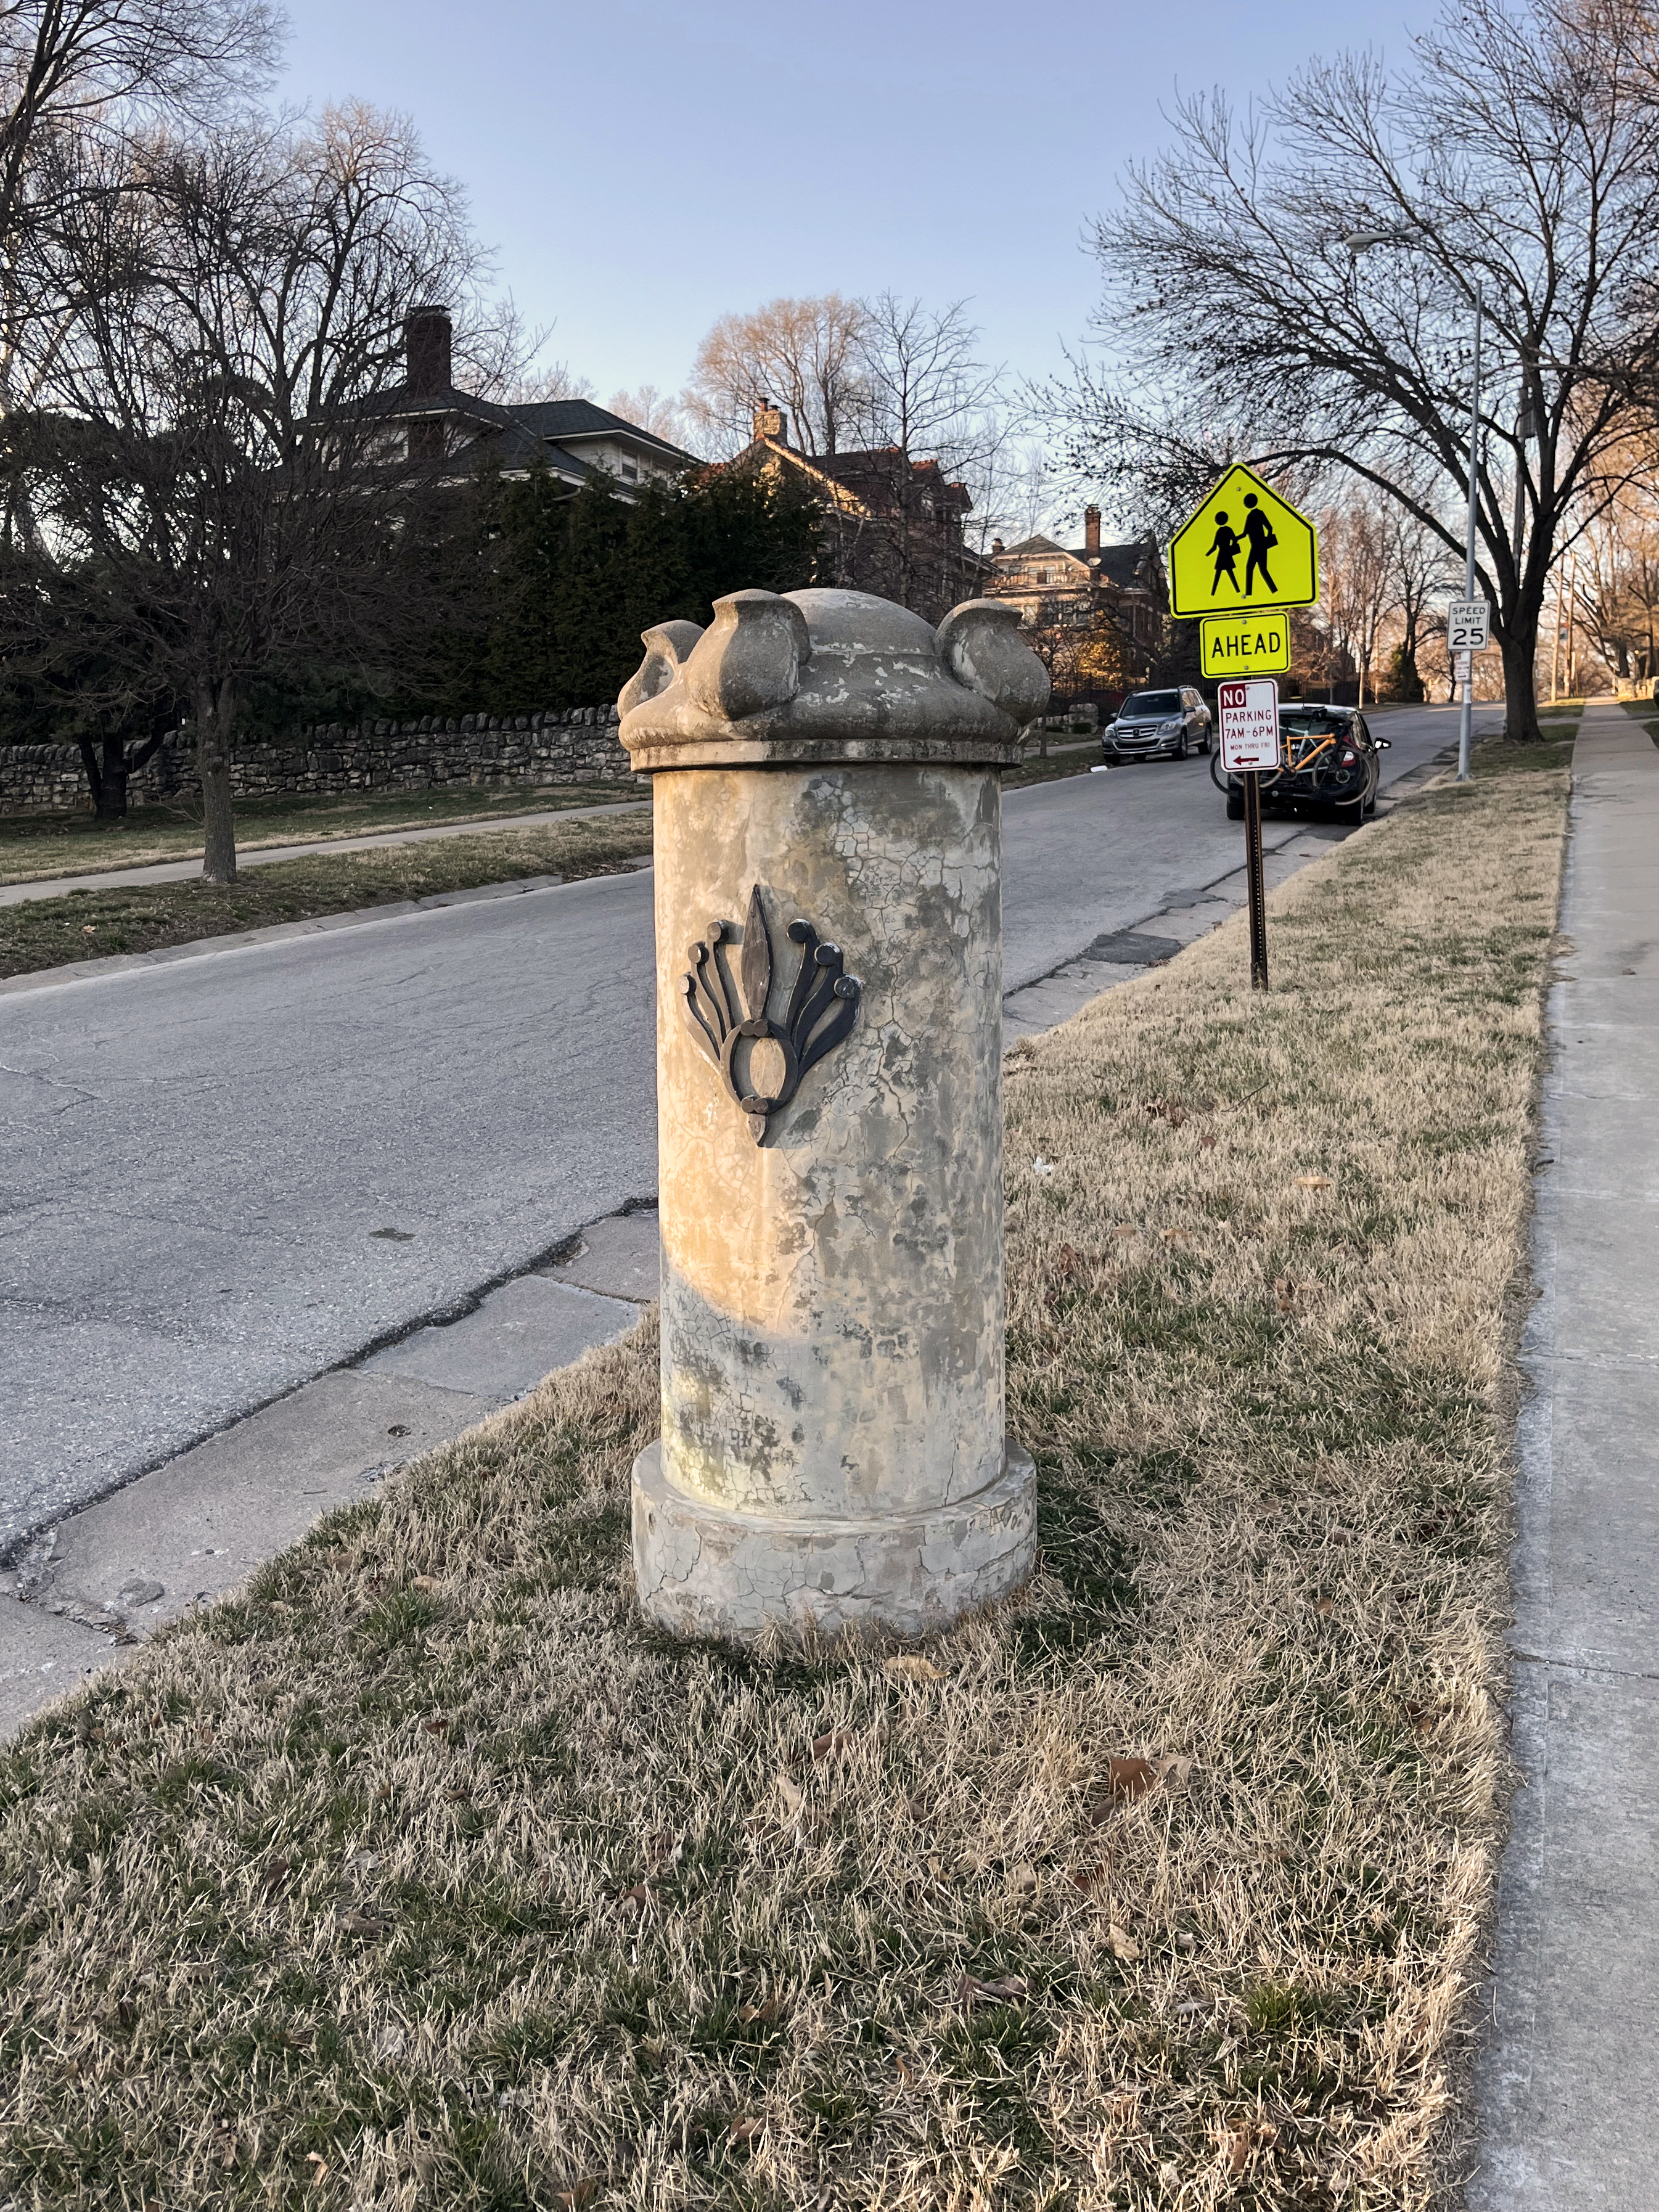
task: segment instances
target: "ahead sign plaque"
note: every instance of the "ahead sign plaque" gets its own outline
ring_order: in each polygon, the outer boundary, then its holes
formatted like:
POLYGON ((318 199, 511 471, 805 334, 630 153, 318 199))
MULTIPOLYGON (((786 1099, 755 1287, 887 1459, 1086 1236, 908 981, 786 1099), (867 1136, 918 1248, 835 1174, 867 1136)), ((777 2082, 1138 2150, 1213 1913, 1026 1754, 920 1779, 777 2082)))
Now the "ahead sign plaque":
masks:
POLYGON ((1278 685, 1272 678, 1222 681, 1218 690, 1221 763, 1224 770, 1234 774, 1278 770, 1280 765, 1278 685))

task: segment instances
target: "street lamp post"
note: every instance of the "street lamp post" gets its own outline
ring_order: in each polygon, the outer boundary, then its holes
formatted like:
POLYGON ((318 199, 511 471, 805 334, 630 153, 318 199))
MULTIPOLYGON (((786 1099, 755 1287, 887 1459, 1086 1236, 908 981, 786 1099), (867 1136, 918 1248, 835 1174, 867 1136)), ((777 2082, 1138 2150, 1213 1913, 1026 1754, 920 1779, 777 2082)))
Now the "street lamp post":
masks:
MULTIPOLYGON (((1478 282, 1471 297, 1474 317, 1468 442, 1465 597, 1471 601, 1475 597, 1478 476, 1480 443, 1480 409, 1484 305, 1483 289, 1478 282)), ((1461 709, 1457 781, 1471 781, 1470 758, 1472 727, 1473 653, 1468 656, 1468 673, 1463 683, 1461 709)), ((1379 245, 1409 245, 1415 241, 1411 230, 1395 228, 1358 232, 1340 241, 1353 254, 1379 245)))

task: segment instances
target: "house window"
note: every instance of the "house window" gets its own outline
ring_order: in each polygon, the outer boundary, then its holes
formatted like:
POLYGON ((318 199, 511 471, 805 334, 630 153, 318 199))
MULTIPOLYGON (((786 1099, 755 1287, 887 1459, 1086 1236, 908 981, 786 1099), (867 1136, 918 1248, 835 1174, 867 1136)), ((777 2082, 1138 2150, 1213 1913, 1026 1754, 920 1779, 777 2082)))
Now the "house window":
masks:
POLYGON ((624 458, 621 462, 620 468, 622 481, 628 483, 637 483, 639 477, 639 467, 636 462, 624 458))

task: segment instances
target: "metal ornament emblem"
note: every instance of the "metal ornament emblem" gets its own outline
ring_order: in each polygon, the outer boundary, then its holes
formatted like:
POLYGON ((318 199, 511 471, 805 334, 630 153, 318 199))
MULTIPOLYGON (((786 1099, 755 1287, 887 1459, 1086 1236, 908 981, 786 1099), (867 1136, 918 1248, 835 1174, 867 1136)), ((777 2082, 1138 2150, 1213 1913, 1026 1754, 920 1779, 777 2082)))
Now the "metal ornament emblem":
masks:
POLYGON ((696 1043, 721 1073, 728 1091, 747 1118, 757 1145, 764 1143, 770 1117, 793 1100, 807 1073, 847 1037, 854 1024, 863 988, 860 980, 844 972, 842 949, 819 940, 812 925, 801 919, 790 923, 786 935, 802 952, 782 1023, 767 1014, 775 973, 774 946, 757 884, 751 890, 738 961, 741 1000, 720 949, 734 941, 732 925, 724 920, 712 922, 708 942, 696 941, 687 950, 692 966, 679 980, 682 1012, 696 1043), (783 1078, 774 1096, 753 1091, 750 1072, 754 1043, 769 1038, 784 1058, 783 1078), (738 1053, 749 1047, 741 1071, 738 1053))

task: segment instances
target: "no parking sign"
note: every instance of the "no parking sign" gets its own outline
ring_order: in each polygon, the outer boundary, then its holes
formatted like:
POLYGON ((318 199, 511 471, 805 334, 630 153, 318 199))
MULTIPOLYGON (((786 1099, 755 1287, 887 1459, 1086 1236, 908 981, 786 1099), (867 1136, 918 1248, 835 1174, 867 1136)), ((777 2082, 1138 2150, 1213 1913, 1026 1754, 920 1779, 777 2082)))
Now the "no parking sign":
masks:
POLYGON ((1221 762, 1224 769, 1234 774, 1277 770, 1281 764, 1278 686, 1273 679, 1225 680, 1218 686, 1221 762))

